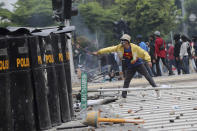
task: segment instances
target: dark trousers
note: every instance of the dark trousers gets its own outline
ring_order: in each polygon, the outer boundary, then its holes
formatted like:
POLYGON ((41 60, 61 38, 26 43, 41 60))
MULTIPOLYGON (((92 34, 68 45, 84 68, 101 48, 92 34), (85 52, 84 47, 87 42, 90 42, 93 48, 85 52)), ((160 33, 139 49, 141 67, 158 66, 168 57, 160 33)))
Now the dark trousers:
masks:
POLYGON ((152 59, 151 59, 152 67, 151 68, 152 72, 154 75, 155 77, 157 75, 156 70, 155 71, 156 67, 156 63, 152 61, 154 60, 152 59))
POLYGON ((175 59, 175 66, 177 69, 178 75, 182 74, 181 73, 181 69, 182 71, 182 73, 186 73, 186 71, 184 67, 183 66, 183 61, 180 60, 180 58, 177 59, 179 60, 175 59))
POLYGON ((172 70, 172 66, 175 66, 176 68, 175 64, 175 60, 173 59, 171 60, 169 60, 169 64, 170 70, 172 70))
POLYGON ((184 56, 182 60, 182 64, 184 71, 185 74, 189 74, 189 57, 188 56, 184 56))
MULTIPOLYGON (((154 81, 146 69, 144 65, 145 64, 141 64, 129 70, 128 68, 125 72, 125 77, 124 84, 123 88, 128 88, 131 80, 132 80, 133 77, 136 72, 136 71, 143 75, 144 77, 145 75, 145 77, 153 87, 156 87, 156 85, 154 81)), ((126 98, 127 94, 127 91, 122 91, 122 97, 125 98, 126 98)))
POLYGON ((179 57, 177 61, 177 59, 175 59, 175 66, 177 69, 178 75, 182 74, 181 73, 181 63, 179 57))
POLYGON ((155 76, 154 75, 151 68, 150 67, 147 62, 144 61, 145 68, 146 68, 151 77, 155 76))
POLYGON ((161 72, 159 64, 160 59, 161 59, 164 66, 168 69, 169 73, 170 74, 174 73, 172 71, 166 62, 166 59, 162 57, 158 57, 156 60, 157 76, 161 76, 162 75, 161 72))

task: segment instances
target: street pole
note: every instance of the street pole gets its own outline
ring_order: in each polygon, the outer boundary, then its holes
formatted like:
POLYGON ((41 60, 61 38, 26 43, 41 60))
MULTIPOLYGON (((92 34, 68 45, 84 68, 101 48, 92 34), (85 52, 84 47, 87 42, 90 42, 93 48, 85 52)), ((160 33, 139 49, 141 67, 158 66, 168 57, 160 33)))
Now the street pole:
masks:
POLYGON ((98 34, 96 29, 96 42, 95 40, 96 49, 100 48, 99 47, 98 40, 98 34))
POLYGON ((188 27, 184 20, 185 13, 184 0, 180 0, 181 2, 182 11, 183 25, 183 32, 187 37, 188 33, 188 27))
MULTIPOLYGON (((76 74, 75 73, 74 64, 73 59, 72 46, 71 42, 72 44, 71 37, 72 37, 71 34, 72 33, 67 33, 67 35, 71 38, 67 40, 69 41, 67 41, 68 43, 68 47, 70 62, 70 66, 71 80, 72 83, 79 83, 79 79, 78 79, 76 74)), ((64 24, 66 26, 70 26, 70 21, 67 19, 65 19, 64 24)))

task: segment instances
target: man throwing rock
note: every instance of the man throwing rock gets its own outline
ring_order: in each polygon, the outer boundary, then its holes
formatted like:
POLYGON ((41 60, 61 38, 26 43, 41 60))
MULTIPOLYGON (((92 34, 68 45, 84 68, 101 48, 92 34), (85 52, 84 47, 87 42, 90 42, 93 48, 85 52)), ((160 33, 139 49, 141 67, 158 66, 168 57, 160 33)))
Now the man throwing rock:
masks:
MULTIPOLYGON (((93 55, 98 55, 113 52, 117 52, 120 58, 124 59, 125 61, 126 68, 125 73, 125 77, 124 84, 123 88, 128 88, 131 80, 135 74, 136 72, 136 71, 143 75, 149 82, 152 86, 153 87, 157 87, 154 81, 147 71, 144 65, 143 60, 147 62, 150 65, 148 66, 152 66, 151 59, 148 53, 144 50, 138 46, 132 43, 130 43, 131 38, 128 34, 124 34, 120 39, 122 41, 118 45, 105 48, 98 50, 100 51, 94 52, 93 51, 93 55)), ((127 91, 123 91, 122 93, 122 97, 125 98, 127 97, 127 91)), ((155 90, 158 98, 160 98, 160 94, 158 90, 155 90)))

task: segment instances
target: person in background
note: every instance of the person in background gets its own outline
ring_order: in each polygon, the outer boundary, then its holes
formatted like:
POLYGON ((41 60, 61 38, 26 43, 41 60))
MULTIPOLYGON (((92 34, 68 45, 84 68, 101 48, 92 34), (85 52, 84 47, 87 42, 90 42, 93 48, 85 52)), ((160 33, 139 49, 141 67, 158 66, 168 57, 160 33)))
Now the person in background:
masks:
POLYGON ((149 46, 150 48, 149 53, 151 57, 152 67, 151 68, 154 75, 155 76, 157 76, 156 69, 155 71, 156 67, 156 63, 155 52, 155 39, 154 35, 150 35, 149 38, 149 46))
MULTIPOLYGON (((151 66, 152 66, 151 60, 149 55, 146 51, 142 49, 138 46, 132 43, 130 43, 131 38, 128 34, 124 34, 120 39, 121 39, 121 41, 118 45, 105 48, 104 48, 92 53, 94 55, 99 55, 112 52, 117 52, 121 58, 124 58, 125 60, 126 69, 125 74, 125 78, 123 88, 128 88, 131 80, 136 72, 138 72, 143 75, 145 76, 145 77, 153 87, 157 87, 154 80, 153 79, 149 74, 146 69, 143 63, 142 59, 148 63, 150 67, 151 66)), ((127 97, 127 91, 122 91, 122 97, 125 98, 127 97)), ((158 98, 160 98, 160 94, 158 90, 157 89, 155 90, 158 98)))
MULTIPOLYGON (((142 40, 142 38, 143 40, 142 35, 137 35, 136 39, 137 37, 137 42, 138 46, 139 46, 147 52, 148 52, 149 48, 148 50, 148 45, 142 40)), ((144 64, 149 74, 153 77, 154 77, 154 76, 150 67, 146 61, 144 61, 144 64)))
POLYGON ((194 57, 196 68, 196 72, 197 70, 197 36, 193 36, 192 38, 194 51, 194 57))
POLYGON ((180 52, 180 48, 182 44, 182 43, 181 39, 180 34, 174 34, 173 38, 175 42, 174 51, 175 62, 175 66, 177 70, 178 75, 182 74, 181 73, 182 67, 180 60, 180 54, 179 56, 180 52))
POLYGON ((180 50, 180 55, 179 53, 180 57, 180 60, 182 64, 184 71, 185 74, 189 74, 189 60, 188 51, 187 50, 190 45, 189 44, 191 43, 188 42, 188 38, 184 35, 181 36, 182 42, 182 44, 180 50))
POLYGON ((168 54, 169 66, 172 71, 172 66, 175 66, 174 53, 174 45, 173 47, 172 43, 168 43, 168 47, 169 47, 167 52, 168 54))
POLYGON ((154 34, 156 36, 155 45, 155 52, 156 64, 157 72, 157 76, 161 76, 162 75, 161 72, 159 64, 160 60, 161 59, 164 66, 168 69, 169 73, 169 75, 174 75, 174 74, 167 63, 166 62, 166 45, 165 41, 161 38, 160 33, 159 31, 155 31, 154 34))
POLYGON ((187 40, 189 43, 189 45, 187 49, 188 54, 189 58, 189 72, 191 73, 196 72, 196 67, 195 69, 196 65, 195 67, 194 57, 195 55, 194 54, 194 50, 193 46, 194 42, 187 37, 189 39, 187 40))
POLYGON ((78 44, 74 45, 74 49, 73 47, 74 51, 73 56, 74 64, 75 68, 78 68, 78 66, 80 63, 80 54, 81 56, 80 46, 81 45, 78 44))
POLYGON ((122 67, 122 62, 120 58, 120 57, 117 52, 112 53, 114 54, 115 61, 117 62, 119 74, 119 79, 122 80, 124 79, 122 67))

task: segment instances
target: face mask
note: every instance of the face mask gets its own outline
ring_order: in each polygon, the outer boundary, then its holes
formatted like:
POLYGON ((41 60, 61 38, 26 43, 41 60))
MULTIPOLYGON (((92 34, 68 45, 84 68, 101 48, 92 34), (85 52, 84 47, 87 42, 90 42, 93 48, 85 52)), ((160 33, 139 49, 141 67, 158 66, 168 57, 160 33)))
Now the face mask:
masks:
POLYGON ((121 40, 121 44, 126 44, 128 42, 125 40, 121 40))

